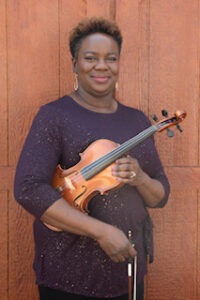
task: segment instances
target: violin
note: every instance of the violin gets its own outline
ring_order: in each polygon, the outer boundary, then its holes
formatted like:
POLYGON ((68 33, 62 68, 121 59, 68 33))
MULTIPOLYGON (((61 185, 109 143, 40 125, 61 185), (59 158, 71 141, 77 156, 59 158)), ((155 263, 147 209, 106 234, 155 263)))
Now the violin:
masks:
POLYGON ((149 127, 135 136, 120 145, 112 141, 105 139, 99 139, 90 144, 86 150, 82 153, 80 153, 80 161, 74 166, 68 169, 62 169, 59 164, 57 167, 51 183, 52 187, 57 190, 64 199, 73 207, 83 212, 88 213, 88 204, 91 198, 98 193, 103 194, 108 191, 119 187, 123 184, 113 177, 111 173, 111 169, 116 160, 129 152, 133 148, 157 132, 160 132, 167 128, 169 138, 173 136, 173 132, 168 128, 174 125, 176 125, 181 132, 182 130, 178 124, 186 118, 186 112, 182 111, 176 111, 174 115, 169 119, 167 113, 164 109, 161 113, 166 117, 159 122, 155 115, 151 116, 157 123, 149 127))

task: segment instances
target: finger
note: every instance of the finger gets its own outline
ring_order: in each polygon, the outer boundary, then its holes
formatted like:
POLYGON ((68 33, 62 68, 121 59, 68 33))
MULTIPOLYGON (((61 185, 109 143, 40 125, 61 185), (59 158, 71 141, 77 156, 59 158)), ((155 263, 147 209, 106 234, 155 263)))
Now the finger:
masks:
POLYGON ((112 255, 110 256, 111 260, 117 263, 120 262, 124 262, 126 259, 123 255, 119 254, 115 254, 117 255, 112 255))
POLYGON ((112 171, 112 176, 114 176, 116 178, 124 179, 130 181, 130 180, 133 181, 133 180, 136 176, 136 172, 134 171, 130 171, 131 170, 127 171, 112 171))
POLYGON ((114 177, 118 177, 124 179, 128 179, 130 176, 130 171, 113 171, 112 174, 114 177))
POLYGON ((127 171, 131 169, 131 171, 134 167, 134 164, 132 163, 125 163, 123 164, 118 164, 113 167, 112 170, 117 171, 127 171))
POLYGON ((133 246, 132 244, 129 248, 129 252, 128 250, 129 256, 134 257, 137 255, 137 252, 133 246))
POLYGON ((128 178, 115 177, 115 179, 122 183, 128 183, 133 182, 133 179, 131 178, 132 179, 128 178))
POLYGON ((117 164, 124 164, 129 163, 127 164, 134 163, 135 159, 129 156, 130 157, 123 157, 117 160, 116 161, 117 164))

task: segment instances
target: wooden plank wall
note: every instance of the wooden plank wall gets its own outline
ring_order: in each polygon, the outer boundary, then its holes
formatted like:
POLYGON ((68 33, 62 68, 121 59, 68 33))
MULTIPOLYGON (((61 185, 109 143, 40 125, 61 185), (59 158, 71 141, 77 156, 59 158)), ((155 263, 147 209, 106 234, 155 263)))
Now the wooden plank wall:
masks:
POLYGON ((171 115, 177 109, 185 109, 189 115, 182 125, 184 131, 181 135, 177 130, 174 139, 168 139, 164 133, 156 136, 156 143, 171 184, 171 194, 168 205, 163 209, 150 210, 155 226, 155 263, 149 266, 149 272, 145 283, 145 300, 167 300, 200 299, 200 284, 200 239, 199 235, 200 203, 199 185, 200 181, 199 154, 199 68, 199 0, 158 0, 43 0, 39 1, 29 0, 0 0, 0 130, 0 217, 1 221, 0 232, 0 300, 38 300, 32 268, 33 250, 32 217, 18 206, 13 197, 12 191, 14 171, 24 140, 39 106, 69 92, 73 86, 73 77, 67 39, 69 31, 79 20, 86 16, 102 15, 110 19, 116 20, 121 28, 124 39, 123 49, 121 57, 121 70, 117 95, 121 102, 141 109, 148 115, 155 113, 160 117, 160 111, 165 107, 171 115))

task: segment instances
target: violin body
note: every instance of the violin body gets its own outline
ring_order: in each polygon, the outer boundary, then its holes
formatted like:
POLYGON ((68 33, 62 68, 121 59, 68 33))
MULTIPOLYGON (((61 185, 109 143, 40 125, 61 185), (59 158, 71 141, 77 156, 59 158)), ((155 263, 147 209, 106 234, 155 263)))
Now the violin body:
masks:
POLYGON ((122 185, 119 181, 114 178, 111 173, 111 168, 115 162, 111 164, 98 173, 87 181, 81 173, 81 169, 107 154, 119 145, 109 140, 101 139, 96 141, 89 145, 87 149, 82 153, 80 153, 80 161, 74 166, 68 169, 63 170, 59 164, 57 167, 54 176, 53 176, 51 185, 53 186, 70 205, 83 212, 88 212, 88 208, 87 208, 89 200, 94 197, 97 193, 103 194, 107 191, 112 189, 117 188, 122 185))

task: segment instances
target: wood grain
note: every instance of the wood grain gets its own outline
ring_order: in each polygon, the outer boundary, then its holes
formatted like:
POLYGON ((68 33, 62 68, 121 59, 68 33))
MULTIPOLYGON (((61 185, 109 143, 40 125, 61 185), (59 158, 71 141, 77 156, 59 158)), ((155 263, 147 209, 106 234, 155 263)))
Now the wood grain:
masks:
POLYGON ((147 284, 148 289, 147 300, 161 300, 178 299, 182 300, 187 299, 196 299, 196 286, 197 258, 196 254, 198 234, 197 233, 197 192, 193 190, 173 192, 166 207, 162 209, 155 209, 150 211, 154 221, 155 243, 155 262, 149 266, 149 272, 147 284))
POLYGON ((21 207, 17 203, 13 197, 10 193, 9 206, 9 299, 16 300, 25 300, 29 299, 34 300, 38 300, 38 294, 35 283, 35 275, 32 268, 33 259, 34 255, 33 228, 33 218, 21 207))
POLYGON ((32 0, 22 1, 8 0, 8 56, 9 62, 8 66, 9 86, 9 141, 10 145, 9 154, 9 161, 10 165, 15 164, 18 158, 22 146, 34 116, 42 104, 58 98, 59 92, 59 37, 58 14, 58 2, 45 0, 37 2, 32 0))
POLYGON ((197 266, 197 272, 196 276, 197 278, 196 282, 197 288, 197 294, 196 299, 200 299, 200 241, 199 237, 200 229, 200 221, 199 223, 200 215, 200 191, 198 191, 198 196, 197 194, 198 200, 198 209, 197 216, 198 220, 197 235, 197 250, 196 254, 197 266))
POLYGON ((8 195, 7 197, 8 193, 9 192, 0 190, 0 218, 1 222, 0 231, 0 278, 1 285, 0 283, 0 299, 3 300, 7 300, 8 298, 7 289, 8 291, 8 237, 8 195))
POLYGON ((87 15, 88 17, 97 16, 102 16, 109 19, 114 19, 115 17, 115 0, 108 0, 110 1, 104 0, 95 0, 97 1, 91 0, 87 0, 87 15))
POLYGON ((7 163, 7 141, 8 137, 7 132, 7 82, 7 47, 6 26, 6 1, 4 0, 0 0, 0 18, 1 22, 0 39, 0 93, 1 97, 0 104, 0 132, 1 130, 0 139, 0 165, 6 165, 7 163))
POLYGON ((198 59, 199 44, 198 40, 199 30, 199 12, 198 1, 168 1, 163 0, 159 1, 151 1, 150 10, 150 72, 149 83, 150 89, 149 93, 150 103, 149 101, 150 114, 155 113, 160 118, 162 109, 167 109, 170 115, 177 110, 186 110, 188 115, 186 119, 181 125, 184 131, 184 135, 175 130, 176 134, 174 138, 169 141, 162 135, 156 136, 161 157, 165 165, 170 166, 193 166, 197 164, 199 155, 198 150, 198 135, 199 81, 199 63, 198 59))
POLYGON ((138 17, 138 1, 126 1, 116 0, 116 20, 121 30, 123 37, 123 43, 121 56, 120 61, 119 87, 117 93, 117 98, 122 102, 127 105, 134 107, 139 108, 140 102, 140 94, 139 89, 140 87, 138 70, 139 68, 139 59, 140 43, 139 45, 140 36, 138 24, 139 22, 138 17))

